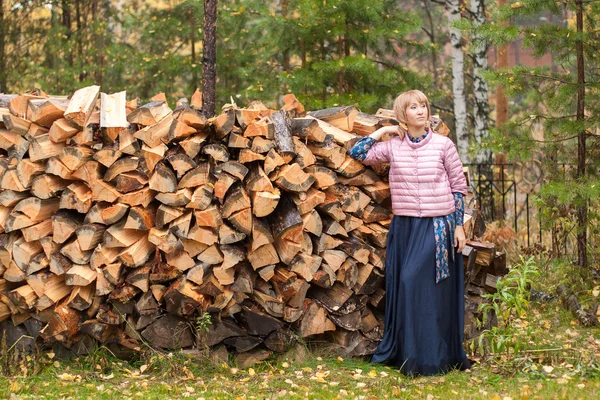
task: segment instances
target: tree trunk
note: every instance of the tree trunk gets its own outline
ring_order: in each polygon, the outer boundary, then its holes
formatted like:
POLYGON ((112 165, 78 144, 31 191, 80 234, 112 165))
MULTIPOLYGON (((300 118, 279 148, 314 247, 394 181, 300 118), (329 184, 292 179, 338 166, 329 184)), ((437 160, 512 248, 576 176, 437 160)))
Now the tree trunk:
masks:
MULTIPOLYGON (((498 86, 496 90, 496 128, 508 121, 508 101, 505 95, 504 95, 502 86, 498 86)), ((496 69, 501 70, 508 67, 508 44, 504 44, 497 48, 497 60, 496 69)), ((496 154, 495 162, 498 164, 506 164, 506 158, 504 153, 501 152, 496 154)), ((498 0, 498 7, 501 7, 507 4, 508 0, 498 0)), ((503 176, 498 178, 503 179, 503 176)))
MULTIPOLYGON (((489 131, 489 125, 488 121, 489 117, 488 85, 483 76, 483 71, 488 68, 487 53, 488 46, 485 39, 476 32, 472 39, 473 40, 474 82, 474 137, 477 144, 481 145, 482 141, 488 137, 489 131)), ((486 16, 484 0, 471 0, 471 11, 474 21, 474 26, 476 29, 480 26, 485 23, 486 16)), ((476 160, 479 163, 489 162, 491 153, 487 150, 478 150, 476 160)))
POLYGON ((435 32, 436 26, 434 25, 433 18, 431 11, 431 5, 429 1, 424 1, 425 9, 428 19, 429 26, 429 30, 425 31, 429 37, 431 44, 431 61, 433 80, 437 87, 439 79, 437 68, 437 52, 435 48, 436 41, 435 36, 435 32))
MULTIPOLYGON (((577 105, 577 121, 584 121, 585 117, 584 113, 585 107, 585 77, 582 33, 583 31, 583 0, 576 0, 577 9, 576 14, 576 20, 578 36, 576 43, 577 66, 578 82, 577 105)), ((577 210, 578 218, 578 232, 577 236, 578 252, 578 265, 583 268, 587 267, 587 200, 583 204, 579 205, 577 210)), ((583 128, 578 137, 578 162, 577 177, 580 181, 585 178, 586 170, 586 132, 583 128)))
POLYGON ((460 30, 452 25, 461 19, 460 5, 458 0, 447 0, 445 6, 448 13, 450 40, 452 47, 451 53, 452 59, 452 74, 453 86, 454 108, 457 143, 457 149, 464 164, 470 162, 468 151, 469 143, 469 135, 467 123, 467 113, 466 100, 464 92, 464 54, 462 46, 462 39, 460 30))
MULTIPOLYGON (((63 0, 62 3, 62 24, 65 29, 65 34, 68 43, 70 41, 72 34, 71 17, 70 2, 63 0)), ((69 63, 69 66, 73 67, 74 61, 73 55, 73 51, 71 50, 71 46, 67 46, 69 47, 64 50, 67 52, 67 59, 69 63)))
MULTIPOLYGON (((83 36, 84 34, 82 26, 81 4, 81 0, 76 0, 75 3, 76 16, 77 34, 77 55, 80 62, 83 62, 84 57, 83 56, 83 36)), ((79 75, 79 81, 82 82, 86 76, 82 71, 79 75)))
MULTIPOLYGON (((287 48, 283 50, 283 58, 282 63, 283 71, 288 73, 291 69, 290 58, 290 52, 288 48, 287 48)), ((283 18, 287 20, 288 14, 288 0, 281 0, 281 14, 283 18)))
POLYGON ((4 0, 0 0, 0 93, 8 92, 7 89, 7 72, 6 68, 5 47, 6 49, 5 40, 5 36, 6 32, 5 28, 4 9, 4 0))
POLYGON ((203 111, 206 117, 211 117, 215 116, 216 98, 216 36, 217 6, 218 0, 204 0, 204 32, 203 49, 204 53, 203 58, 203 77, 202 81, 203 103, 203 111))
POLYGON ((198 85, 198 76, 196 66, 196 48, 195 44, 196 40, 196 10, 193 6, 191 9, 190 18, 191 34, 190 38, 191 50, 192 77, 192 91, 195 91, 198 85))

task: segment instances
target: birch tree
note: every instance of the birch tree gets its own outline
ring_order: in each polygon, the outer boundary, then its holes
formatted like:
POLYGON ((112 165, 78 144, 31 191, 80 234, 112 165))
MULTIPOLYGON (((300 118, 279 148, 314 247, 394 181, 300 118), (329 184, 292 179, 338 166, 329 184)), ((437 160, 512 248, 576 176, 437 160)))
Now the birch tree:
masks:
POLYGON ((470 157, 468 153, 469 143, 469 135, 467 121, 467 109, 465 93, 464 68, 464 56, 462 35, 460 29, 455 27, 455 23, 460 22, 461 16, 459 0, 446 0, 444 4, 448 14, 449 30, 451 47, 452 67, 452 73, 455 123, 458 152, 464 164, 470 162, 470 157))
POLYGON ((473 111, 474 121, 474 139, 477 145, 478 150, 475 158, 476 162, 481 163, 488 162, 491 155, 489 150, 484 150, 481 148, 482 142, 489 136, 489 103, 488 96, 489 94, 488 85, 483 76, 483 71, 487 69, 488 65, 487 55, 488 45, 484 38, 478 32, 478 27, 485 23, 486 15, 484 0, 471 0, 470 4, 474 30, 475 32, 472 37, 473 77, 474 105, 473 111))

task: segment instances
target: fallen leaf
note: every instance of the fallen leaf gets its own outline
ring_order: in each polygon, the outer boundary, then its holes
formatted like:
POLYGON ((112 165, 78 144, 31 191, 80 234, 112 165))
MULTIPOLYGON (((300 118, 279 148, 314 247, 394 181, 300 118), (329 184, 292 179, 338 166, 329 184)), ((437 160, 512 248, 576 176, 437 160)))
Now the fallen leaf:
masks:
POLYGON ((148 367, 149 366, 145 364, 141 366, 140 369, 140 373, 144 373, 147 369, 148 367))
POLYGON ((248 373, 251 377, 252 376, 256 375, 255 370, 253 368, 249 368, 248 373))
POLYGON ((555 369, 551 366, 543 366, 543 370, 547 373, 550 373, 555 369))
POLYGON ((68 373, 64 373, 57 376, 57 377, 62 380, 69 381, 73 381, 77 378, 75 376, 68 373))

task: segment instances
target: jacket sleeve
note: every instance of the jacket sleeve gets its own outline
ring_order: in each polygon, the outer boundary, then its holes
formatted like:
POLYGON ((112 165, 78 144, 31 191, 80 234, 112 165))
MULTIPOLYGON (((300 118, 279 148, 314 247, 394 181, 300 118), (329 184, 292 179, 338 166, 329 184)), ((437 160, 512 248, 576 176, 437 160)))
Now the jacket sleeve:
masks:
POLYGON ((366 158, 367 154, 372 146, 376 143, 376 140, 368 136, 365 136, 357 141, 348 151, 348 155, 353 158, 362 162, 366 158))
POLYGON ((448 139, 444 152, 444 165, 450 184, 451 192, 455 193, 456 192, 465 195, 467 194, 467 186, 463 171, 463 166, 455 146, 453 142, 448 139))
POLYGON ((463 196, 461 193, 455 192, 453 193, 454 197, 456 210, 455 211, 455 218, 456 226, 464 226, 464 201, 463 196))
POLYGON ((384 142, 378 142, 372 145, 367 154, 365 159, 363 160, 363 164, 367 166, 373 166, 386 163, 389 163, 390 159, 389 155, 390 151, 391 140, 384 142))

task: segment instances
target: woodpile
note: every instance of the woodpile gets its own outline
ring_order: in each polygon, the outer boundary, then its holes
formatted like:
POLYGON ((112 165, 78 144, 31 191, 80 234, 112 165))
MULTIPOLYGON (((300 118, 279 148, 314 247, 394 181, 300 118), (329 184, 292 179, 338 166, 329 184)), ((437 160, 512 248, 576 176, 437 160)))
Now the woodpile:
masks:
POLYGON ((294 95, 286 95, 282 110, 270 110, 258 101, 241 108, 230 104, 215 118, 207 119, 201 112, 201 93, 197 92, 189 100, 181 99, 173 110, 161 95, 146 104, 126 100, 125 93, 103 94, 97 85, 77 90, 69 99, 49 97, 42 93, 0 96, 0 319, 4 329, 25 327, 29 335, 46 344, 59 344, 80 355, 95 341, 139 350, 143 341, 164 349, 194 346, 196 317, 208 311, 213 322, 203 340, 209 346, 224 346, 236 352, 240 363, 267 357, 273 352, 281 352, 299 338, 322 338, 343 348, 348 355, 372 354, 383 333, 385 244, 391 216, 389 187, 385 178, 345 154, 358 137, 395 122, 386 117, 363 114, 349 106, 306 113, 294 95))
MULTIPOLYGON (((468 243, 462 253, 464 257, 465 287, 465 318, 464 339, 469 340, 478 336, 483 329, 489 329, 491 325, 496 323, 494 316, 488 319, 487 326, 481 328, 478 324, 478 320, 481 320, 481 313, 478 307, 486 300, 483 295, 495 293, 497 280, 508 273, 506 256, 506 252, 498 250, 495 244, 479 240, 486 231, 486 226, 477 208, 465 208, 465 229, 468 243)), ((469 203, 469 195, 466 202, 469 203)))

